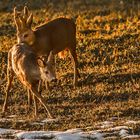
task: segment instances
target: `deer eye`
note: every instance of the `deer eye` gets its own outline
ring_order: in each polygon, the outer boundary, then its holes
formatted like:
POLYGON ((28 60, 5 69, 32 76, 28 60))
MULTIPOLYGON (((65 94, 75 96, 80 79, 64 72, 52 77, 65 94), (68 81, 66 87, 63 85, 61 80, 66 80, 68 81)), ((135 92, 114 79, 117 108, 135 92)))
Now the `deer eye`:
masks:
POLYGON ((27 38, 28 36, 28 34, 26 34, 22 37, 27 38))
POLYGON ((46 74, 48 74, 48 71, 45 71, 46 74))

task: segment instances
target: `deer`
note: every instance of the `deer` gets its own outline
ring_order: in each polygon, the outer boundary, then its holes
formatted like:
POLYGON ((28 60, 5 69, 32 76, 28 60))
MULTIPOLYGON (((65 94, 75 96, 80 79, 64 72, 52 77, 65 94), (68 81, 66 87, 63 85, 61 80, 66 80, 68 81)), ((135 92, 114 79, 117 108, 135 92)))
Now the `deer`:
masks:
POLYGON ((37 27, 33 30, 32 28, 33 18, 33 14, 31 13, 30 12, 27 6, 24 6, 24 9, 22 13, 18 11, 16 7, 14 9, 14 21, 16 26, 17 34, 17 41, 18 43, 22 43, 23 42, 28 44, 38 56, 43 55, 49 56, 48 55, 52 50, 53 55, 59 54, 60 57, 64 57, 64 55, 63 51, 68 50, 69 50, 73 60, 74 68, 74 77, 73 84, 75 88, 77 85, 78 77, 80 77, 80 75, 78 69, 78 63, 76 49, 76 25, 73 19, 63 18, 58 18, 43 24, 37 27))
POLYGON ((44 99, 38 91, 38 87, 39 83, 41 80, 45 82, 48 81, 52 81, 56 79, 55 70, 53 66, 53 59, 54 57, 52 52, 50 52, 48 59, 48 61, 47 62, 45 56, 38 56, 33 52, 31 47, 24 43, 20 43, 16 44, 9 50, 8 55, 7 77, 7 81, 8 81, 6 89, 6 94, 2 112, 5 113, 5 112, 7 108, 7 103, 9 95, 9 93, 12 83, 14 75, 15 74, 22 84, 28 89, 29 93, 33 94, 34 100, 35 112, 35 116, 38 116, 38 113, 37 98, 39 101, 44 107, 49 118, 52 118, 52 116, 48 107, 46 104, 44 99))

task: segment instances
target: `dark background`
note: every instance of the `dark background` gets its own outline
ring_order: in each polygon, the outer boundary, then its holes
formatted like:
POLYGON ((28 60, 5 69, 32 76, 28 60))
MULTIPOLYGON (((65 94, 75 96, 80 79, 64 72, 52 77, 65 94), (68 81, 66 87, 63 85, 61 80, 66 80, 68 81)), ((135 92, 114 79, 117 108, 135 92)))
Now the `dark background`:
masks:
MULTIPOLYGON (((58 8, 61 12, 61 10, 63 11, 65 6, 65 10, 67 8, 71 8, 77 10, 83 8, 83 9, 86 8, 88 9, 90 7, 95 8, 93 7, 102 6, 104 9, 106 6, 108 7, 113 5, 113 9, 115 8, 117 10, 121 9, 122 10, 127 10, 128 7, 134 9, 132 10, 137 11, 140 7, 140 1, 138 0, 1 0, 0 3, 0 11, 12 11, 12 10, 15 6, 19 7, 19 8, 24 6, 25 5, 29 6, 31 9, 50 8, 57 8, 58 11, 58 8)), ((108 8, 111 9, 111 8, 112 7, 108 8)))

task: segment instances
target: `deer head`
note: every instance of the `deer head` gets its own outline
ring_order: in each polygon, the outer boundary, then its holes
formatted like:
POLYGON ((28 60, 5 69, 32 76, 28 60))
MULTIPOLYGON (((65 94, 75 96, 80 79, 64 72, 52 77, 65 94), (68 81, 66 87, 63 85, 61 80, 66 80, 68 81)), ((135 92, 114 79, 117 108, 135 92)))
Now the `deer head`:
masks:
POLYGON ((40 69, 41 75, 42 80, 47 81, 56 81, 56 76, 54 62, 53 64, 54 60, 53 62, 54 56, 51 51, 49 57, 49 58, 46 58, 46 56, 42 56, 37 59, 37 62, 40 69), (46 59, 48 59, 48 60, 47 62, 46 59), (49 59, 50 58, 51 56, 51 59, 49 59))
POLYGON ((24 42, 28 44, 29 45, 33 45, 35 41, 35 37, 34 32, 31 28, 32 23, 33 19, 33 14, 29 12, 27 5, 26 7, 25 5, 24 10, 22 14, 18 12, 17 11, 15 6, 14 11, 14 20, 16 25, 17 33, 17 37, 18 43, 24 42))

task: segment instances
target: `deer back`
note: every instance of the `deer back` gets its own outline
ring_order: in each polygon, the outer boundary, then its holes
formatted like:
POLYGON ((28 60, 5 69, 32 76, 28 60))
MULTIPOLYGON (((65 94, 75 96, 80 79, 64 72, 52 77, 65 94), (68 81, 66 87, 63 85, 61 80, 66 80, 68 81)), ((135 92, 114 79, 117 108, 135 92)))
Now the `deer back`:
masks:
POLYGON ((40 74, 38 64, 37 66, 36 55, 32 52, 31 48, 26 45, 22 43, 16 45, 15 44, 11 50, 10 50, 12 58, 11 57, 12 61, 12 67, 15 73, 19 78, 21 82, 25 84, 24 82, 26 81, 31 82, 35 80, 39 80, 40 78, 40 74))
MULTIPOLYGON (((42 80, 47 81, 51 81, 51 80, 56 78, 54 69, 53 68, 53 64, 52 66, 51 61, 47 60, 46 62, 47 58, 45 58, 44 61, 42 57, 39 57, 33 52, 31 47, 26 44, 22 43, 14 45, 10 51, 11 55, 12 65, 13 70, 22 83, 27 86, 35 82, 37 82, 42 79, 42 80)), ((43 57, 45 57, 44 55, 43 57)))
POLYGON ((76 40, 76 26, 72 19, 63 18, 59 18, 57 19, 56 19, 47 23, 36 28, 35 32, 34 30, 35 38, 36 38, 35 42, 32 46, 32 47, 36 52, 41 54, 49 52, 52 50, 53 50, 54 54, 56 54, 61 51, 65 49, 65 48, 69 48, 74 47, 76 40))

